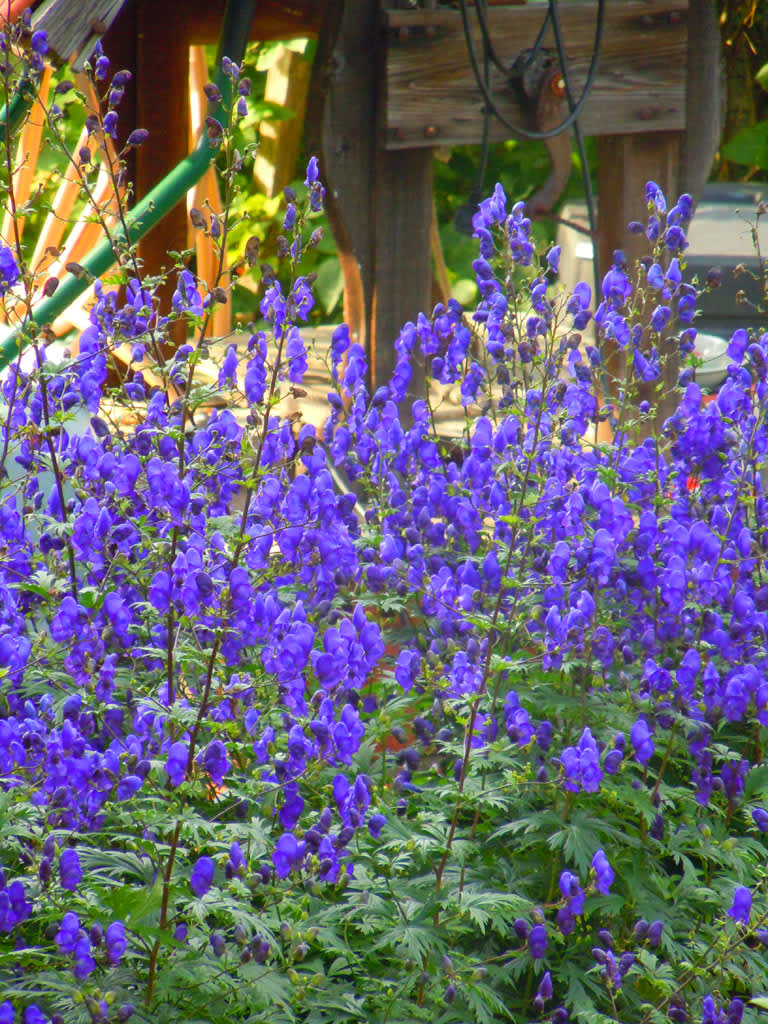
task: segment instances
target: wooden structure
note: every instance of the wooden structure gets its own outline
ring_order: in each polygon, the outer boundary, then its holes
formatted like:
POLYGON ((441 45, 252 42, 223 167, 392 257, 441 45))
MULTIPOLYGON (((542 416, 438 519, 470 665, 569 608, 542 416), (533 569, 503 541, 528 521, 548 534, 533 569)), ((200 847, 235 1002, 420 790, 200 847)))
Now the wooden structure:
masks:
MULTIPOLYGON (((472 76, 459 12, 427 2, 422 9, 374 0, 349 0, 329 7, 321 33, 308 119, 311 150, 321 154, 331 216, 345 274, 346 316, 359 340, 372 351, 374 381, 386 380, 394 360, 392 344, 401 324, 428 306, 432 276, 429 239, 433 148, 441 144, 480 143, 484 103, 472 76)), ((599 136, 600 252, 606 267, 615 248, 624 247, 631 259, 636 243, 622 228, 640 214, 644 181, 654 179, 672 196, 685 189, 697 195, 706 180, 719 138, 719 38, 713 0, 609 0, 596 82, 580 119, 585 132, 599 136)), ((533 45, 544 16, 543 5, 507 5, 492 5, 487 12, 495 49, 511 61, 533 45)), ((592 52, 597 3, 593 0, 565 0, 559 7, 576 96, 580 91, 592 52)), ((514 92, 499 75, 490 84, 505 119, 525 125, 528 119, 514 92)), ((493 137, 502 139, 506 131, 497 125, 493 137)))
MULTIPOLYGON (((387 379, 394 360, 393 342, 402 324, 430 305, 432 277, 430 233, 433 215, 433 153, 435 146, 481 141, 483 101, 471 72, 459 11, 429 0, 349 0, 257 0, 250 35, 261 40, 309 36, 318 38, 306 119, 306 149, 320 156, 328 209, 345 278, 345 314, 354 335, 371 352, 373 383, 387 379)), ((600 262, 607 267, 612 249, 622 246, 633 256, 633 241, 620 228, 639 214, 643 182, 652 177, 672 196, 683 189, 698 193, 708 173, 719 137, 719 49, 714 0, 609 0, 596 80, 579 122, 586 132, 599 136, 600 262)), ((189 152, 191 123, 187 91, 190 46, 218 40, 226 0, 79 0, 79 6, 107 5, 112 22, 103 44, 114 66, 133 69, 137 86, 127 91, 119 122, 123 140, 135 125, 149 130, 152 141, 137 152, 131 175, 142 197, 189 152)), ((489 0, 488 16, 495 49, 511 62, 533 45, 545 14, 544 5, 489 0)), ((562 0, 559 7, 574 92, 579 95, 592 53, 597 0, 562 0)), ((187 213, 181 203, 142 241, 141 254, 149 271, 159 270, 168 250, 186 247, 187 213)), ((496 74, 489 86, 505 119, 531 127, 529 114, 503 76, 496 74)), ((40 10, 73 7, 73 0, 44 0, 40 10)), ((549 113, 552 124, 568 111, 563 104, 549 113)), ((493 138, 503 138, 506 129, 493 127, 493 138)))

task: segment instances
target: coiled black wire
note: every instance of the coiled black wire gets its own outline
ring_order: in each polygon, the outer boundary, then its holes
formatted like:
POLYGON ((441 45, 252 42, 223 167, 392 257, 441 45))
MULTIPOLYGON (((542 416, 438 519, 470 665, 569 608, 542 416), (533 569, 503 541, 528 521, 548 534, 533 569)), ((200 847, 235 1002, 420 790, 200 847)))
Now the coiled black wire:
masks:
MULTIPOLYGON (((533 62, 542 43, 547 27, 551 23, 569 111, 567 117, 555 128, 541 132, 512 124, 501 115, 490 92, 489 78, 490 62, 505 75, 509 76, 509 68, 502 63, 493 45, 486 12, 486 0, 475 0, 475 10, 482 38, 483 54, 483 73, 481 77, 470 29, 466 0, 460 0, 463 27, 468 54, 476 82, 485 101, 481 162, 478 184, 473 191, 470 202, 482 194, 487 163, 490 116, 494 116, 516 137, 537 141, 546 141, 573 127, 581 168, 589 228, 585 231, 577 225, 570 225, 591 237, 593 254, 593 274, 595 301, 599 298, 602 276, 597 241, 597 215, 584 138, 578 118, 591 91, 596 74, 604 27, 605 11, 605 0, 598 0, 592 56, 583 89, 579 99, 575 100, 571 84, 557 0, 548 0, 547 12, 526 62, 527 67, 533 62)), ((606 396, 610 394, 604 365, 601 365, 602 381, 606 396)))
MULTIPOLYGON (((500 112, 487 85, 483 79, 472 39, 468 11, 467 0, 459 0, 463 27, 471 67, 478 87, 486 104, 486 108, 514 137, 542 141, 556 136, 574 125, 588 97, 595 79, 605 20, 605 0, 598 0, 598 6, 592 55, 582 94, 566 118, 558 126, 543 132, 525 128, 520 125, 509 122, 500 112)), ((484 4, 480 0, 474 5, 483 38, 484 51, 490 55, 493 63, 507 75, 509 70, 503 67, 496 54, 491 42, 484 4)), ((563 70, 566 62, 561 38, 558 54, 563 70)), ((547 19, 552 18, 556 0, 549 0, 547 19)), ((543 35, 546 22, 539 34, 538 46, 543 35)))

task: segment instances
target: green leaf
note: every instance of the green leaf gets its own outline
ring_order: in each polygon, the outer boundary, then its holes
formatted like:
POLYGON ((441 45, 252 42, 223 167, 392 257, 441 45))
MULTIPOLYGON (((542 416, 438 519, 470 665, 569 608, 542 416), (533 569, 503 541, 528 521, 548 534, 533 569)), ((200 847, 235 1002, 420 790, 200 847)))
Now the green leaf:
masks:
POLYGON ((768 63, 765 63, 758 71, 755 76, 756 82, 766 91, 768 91, 768 63))
POLYGON ((757 167, 761 169, 768 169, 768 121, 762 121, 741 131, 722 147, 722 155, 729 161, 751 167, 757 167))

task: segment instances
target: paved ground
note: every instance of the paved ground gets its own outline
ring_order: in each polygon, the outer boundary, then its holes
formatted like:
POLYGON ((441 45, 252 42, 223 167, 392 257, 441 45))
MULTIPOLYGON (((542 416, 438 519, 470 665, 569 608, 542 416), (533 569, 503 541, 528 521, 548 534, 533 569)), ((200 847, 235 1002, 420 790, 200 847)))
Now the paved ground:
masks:
MULTIPOLYGON (((285 415, 300 412, 303 420, 319 427, 324 423, 329 411, 327 396, 331 386, 328 362, 331 338, 336 325, 311 327, 301 330, 308 352, 308 370, 304 380, 303 387, 307 394, 300 398, 285 397, 280 405, 280 411, 285 415)), ((461 435, 465 424, 464 410, 461 404, 458 385, 451 388, 442 388, 438 384, 430 390, 437 428, 441 436, 452 437, 461 435)), ((216 379, 216 360, 222 357, 227 346, 234 340, 245 357, 249 334, 241 333, 214 343, 210 346, 213 359, 202 363, 200 369, 201 375, 212 380, 216 379)), ((247 412, 245 406, 235 404, 232 409, 238 417, 244 419, 247 412)))

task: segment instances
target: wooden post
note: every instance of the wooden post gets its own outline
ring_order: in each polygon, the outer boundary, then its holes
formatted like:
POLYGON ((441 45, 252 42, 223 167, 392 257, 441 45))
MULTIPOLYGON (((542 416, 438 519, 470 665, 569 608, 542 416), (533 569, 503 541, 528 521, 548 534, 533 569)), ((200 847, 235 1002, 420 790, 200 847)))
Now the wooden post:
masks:
MULTIPOLYGON (((628 222, 646 217, 644 194, 646 181, 655 181, 663 190, 670 206, 684 190, 697 199, 708 176, 720 137, 721 85, 719 34, 713 0, 690 0, 688 15, 686 118, 686 131, 642 133, 598 137, 599 252, 601 273, 611 268, 613 250, 622 248, 631 267, 638 258, 649 255, 649 244, 644 235, 631 235, 627 230, 628 222)), ((680 373, 675 344, 662 345, 665 362, 662 398, 658 405, 656 427, 660 428, 678 403, 674 388, 680 373)), ((609 371, 616 377, 622 378, 624 354, 614 346, 606 354, 609 371)), ((640 397, 651 397, 654 387, 640 387, 640 397)))
POLYGON ((344 279, 344 316, 353 339, 369 351, 373 292, 374 268, 373 191, 374 187, 376 87, 373 49, 377 23, 377 0, 354 0, 354 2, 329 5, 325 23, 320 33, 308 101, 306 125, 308 148, 320 158, 322 179, 326 185, 326 209, 336 242, 344 279))
MULTIPOLYGON (((647 215, 644 197, 646 182, 654 180, 672 203, 679 193, 679 165, 681 132, 662 132, 646 135, 602 136, 598 141, 599 242, 596 248, 599 253, 601 274, 605 274, 613 264, 613 250, 620 249, 625 253, 629 267, 634 267, 636 259, 648 255, 649 243, 645 235, 631 235, 627 229, 629 221, 644 219, 647 215)), ((679 361, 671 346, 666 346, 661 400, 657 402, 656 426, 660 427, 674 409, 676 400, 673 390, 679 373, 679 361)), ((626 375, 626 353, 616 345, 610 345, 604 353, 609 374, 621 381, 626 375)), ((655 384, 639 386, 639 400, 653 398, 655 384)))
MULTIPOLYGON (((377 159, 375 197, 375 283, 371 346, 372 387, 387 383, 394 371, 396 360, 394 343, 404 323, 415 318, 420 311, 430 314, 432 281, 431 228, 433 178, 433 152, 430 148, 389 152, 380 149, 377 159)), ((414 352, 413 371, 409 391, 414 397, 425 396, 425 372, 421 356, 414 352)))
MULTIPOLYGON (((337 243, 345 284, 345 316, 354 339, 365 346, 371 363, 371 387, 376 388, 390 379, 395 363, 394 342, 403 324, 429 308, 431 296, 431 266, 430 227, 433 185, 431 148, 389 152, 380 145, 377 120, 378 80, 381 69, 381 30, 379 20, 379 0, 349 0, 342 9, 328 10, 328 24, 321 32, 309 101, 307 121, 310 148, 321 155, 322 175, 328 191, 327 210, 337 243)), ((424 372, 416 367, 410 388, 414 395, 424 394, 424 372)))
MULTIPOLYGON (((137 99, 137 124, 150 132, 148 142, 138 150, 136 158, 136 177, 137 195, 144 196, 189 153, 189 104, 188 100, 189 40, 185 25, 185 0, 166 0, 163 4, 164 31, 158 31, 157 7, 145 1, 139 3, 137 14, 137 58, 136 77, 139 88, 137 99)), ((170 270, 167 251, 185 249, 187 234, 187 215, 184 203, 179 203, 140 243, 139 252, 147 273, 158 273, 163 266, 170 270)), ((171 279, 160 293, 163 304, 168 308, 175 283, 171 279)), ((172 340, 176 346, 186 340, 186 330, 181 322, 172 340)))

